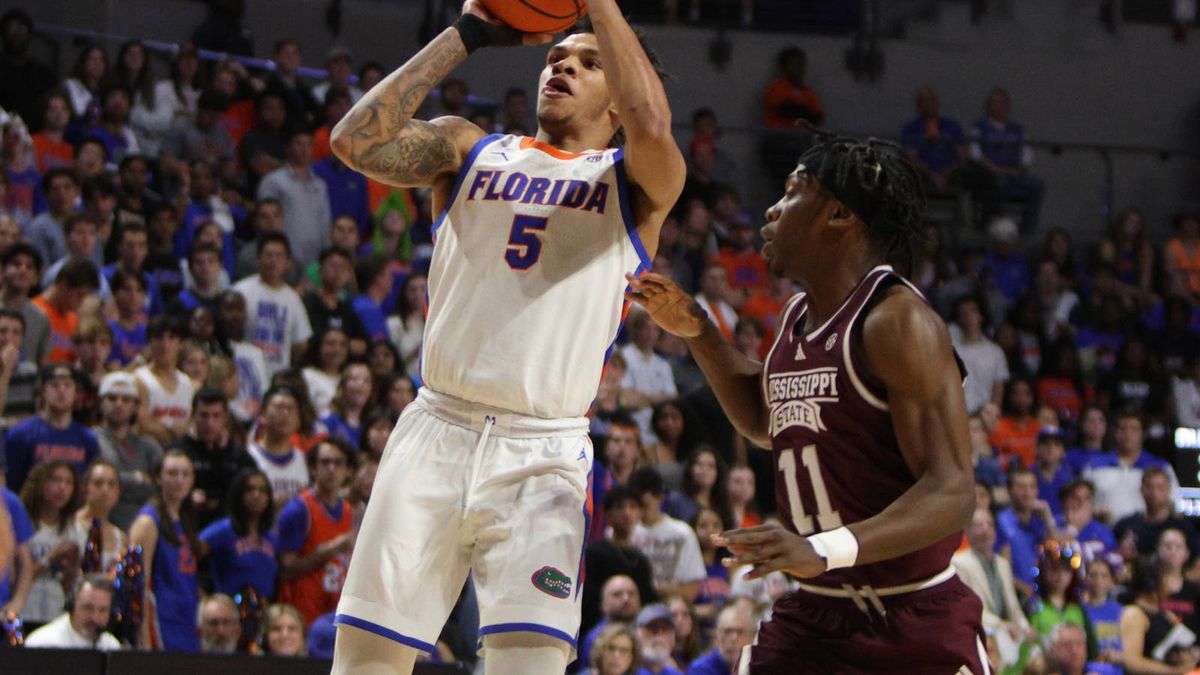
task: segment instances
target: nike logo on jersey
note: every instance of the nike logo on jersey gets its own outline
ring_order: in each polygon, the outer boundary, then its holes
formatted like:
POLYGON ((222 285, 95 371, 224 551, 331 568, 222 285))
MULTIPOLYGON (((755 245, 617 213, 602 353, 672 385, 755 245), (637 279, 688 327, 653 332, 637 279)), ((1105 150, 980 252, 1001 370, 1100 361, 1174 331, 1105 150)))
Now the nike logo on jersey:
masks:
POLYGON ((503 170, 481 170, 476 172, 466 201, 503 201, 569 208, 601 214, 605 213, 610 187, 608 183, 601 181, 591 182, 582 180, 560 179, 553 180, 543 177, 531 177, 521 172, 507 172, 503 170))

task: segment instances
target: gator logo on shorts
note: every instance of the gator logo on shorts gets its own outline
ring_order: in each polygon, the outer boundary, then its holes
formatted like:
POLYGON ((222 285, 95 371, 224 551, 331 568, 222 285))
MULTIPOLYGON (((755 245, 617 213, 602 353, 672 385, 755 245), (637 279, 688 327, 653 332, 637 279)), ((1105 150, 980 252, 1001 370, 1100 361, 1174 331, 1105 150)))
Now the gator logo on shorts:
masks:
POLYGON ((556 568, 549 566, 544 566, 533 573, 531 580, 532 584, 539 590, 547 594, 560 599, 567 599, 570 595, 572 582, 571 578, 556 568))

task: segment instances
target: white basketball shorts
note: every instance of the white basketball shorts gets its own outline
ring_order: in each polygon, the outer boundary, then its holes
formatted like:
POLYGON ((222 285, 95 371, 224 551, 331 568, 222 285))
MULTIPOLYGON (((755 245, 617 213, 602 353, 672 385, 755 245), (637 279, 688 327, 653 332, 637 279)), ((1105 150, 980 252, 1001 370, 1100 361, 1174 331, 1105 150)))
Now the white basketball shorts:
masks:
POLYGON ((360 628, 424 651, 431 651, 471 571, 480 604, 480 637, 517 631, 542 633, 565 641, 574 653, 580 621, 583 549, 591 515, 589 482, 593 456, 585 418, 545 420, 483 407, 423 388, 402 414, 385 447, 339 603, 335 623, 360 628))

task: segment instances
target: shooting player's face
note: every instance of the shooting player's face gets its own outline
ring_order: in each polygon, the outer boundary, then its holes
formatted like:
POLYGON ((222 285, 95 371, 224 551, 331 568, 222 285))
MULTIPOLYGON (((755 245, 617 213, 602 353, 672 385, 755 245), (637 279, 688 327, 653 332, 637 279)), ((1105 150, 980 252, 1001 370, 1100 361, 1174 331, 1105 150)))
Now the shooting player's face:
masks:
POLYGON ((560 124, 565 123, 582 126, 600 121, 612 109, 597 41, 593 34, 579 33, 568 36, 550 49, 538 83, 538 119, 544 124, 560 124))

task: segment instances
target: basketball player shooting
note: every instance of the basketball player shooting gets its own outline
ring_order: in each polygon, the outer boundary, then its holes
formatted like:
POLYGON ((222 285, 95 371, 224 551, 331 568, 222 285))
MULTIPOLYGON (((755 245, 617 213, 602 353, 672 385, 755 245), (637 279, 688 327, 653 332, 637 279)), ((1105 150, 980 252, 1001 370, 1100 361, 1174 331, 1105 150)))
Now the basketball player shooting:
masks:
POLYGON ((698 305, 664 276, 631 277, 631 295, 664 329, 683 337, 734 425, 744 435, 774 452, 777 496, 784 525, 770 524, 721 533, 713 540, 733 553, 728 566, 752 565, 751 579, 779 570, 803 580, 799 590, 780 598, 754 644, 742 651, 739 673, 988 673, 978 597, 954 575, 949 561, 973 512, 974 500, 961 369, 944 323, 915 289, 885 263, 898 253, 910 258, 922 230, 919 216, 924 201, 918 177, 892 144, 819 135, 787 180, 784 196, 766 212, 763 253, 774 273, 801 282, 805 290, 785 304, 775 343, 764 365, 748 359, 724 338, 698 305))
POLYGON ((460 19, 362 98, 332 132, 331 148, 347 165, 391 186, 431 186, 436 218, 422 364, 423 390, 404 412, 388 441, 339 604, 333 673, 410 673, 419 651, 431 651, 470 570, 479 596, 481 634, 487 673, 561 674, 574 652, 580 619, 581 558, 590 511, 589 480, 592 457, 585 417, 624 311, 625 276, 650 268, 662 221, 682 190, 686 167, 671 134, 670 110, 656 67, 613 0, 590 0, 591 26, 551 45, 538 81, 537 138, 491 135, 462 118, 412 119, 428 92, 478 48, 549 43, 549 34, 524 35, 494 21, 481 4, 468 0, 460 19), (623 147, 610 147, 610 139, 623 134, 623 147))

